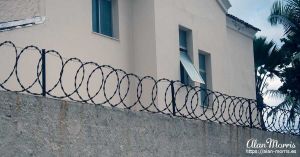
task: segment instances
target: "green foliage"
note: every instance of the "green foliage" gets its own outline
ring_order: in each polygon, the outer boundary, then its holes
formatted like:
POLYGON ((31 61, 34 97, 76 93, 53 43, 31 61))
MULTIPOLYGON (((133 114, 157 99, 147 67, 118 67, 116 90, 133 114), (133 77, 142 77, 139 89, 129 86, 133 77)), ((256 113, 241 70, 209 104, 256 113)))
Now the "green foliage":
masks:
POLYGON ((257 103, 257 107, 260 113, 261 120, 261 127, 262 129, 266 129, 264 122, 263 115, 263 110, 265 106, 263 99, 263 95, 268 85, 268 81, 266 80, 272 79, 275 75, 279 75, 279 71, 278 70, 283 63, 284 59, 284 55, 278 49, 273 41, 268 42, 265 37, 261 37, 259 38, 255 38, 253 42, 254 50, 255 65, 256 79, 256 91, 257 103))
POLYGON ((273 25, 282 24, 284 27, 286 35, 281 41, 283 42, 283 46, 281 47, 281 51, 284 52, 285 57, 284 58, 284 70, 279 75, 279 76, 283 82, 283 86, 279 89, 282 93, 287 94, 294 98, 296 100, 300 100, 300 79, 299 75, 300 71, 299 60, 294 57, 299 56, 300 52, 300 0, 279 0, 274 3, 271 9, 271 13, 269 17, 269 22, 273 25))
POLYGON ((295 33, 295 32, 299 32, 300 20, 300 0, 279 0, 275 2, 274 3, 271 9, 271 13, 269 17, 269 22, 273 25, 275 25, 280 24, 284 26, 285 32, 286 34, 291 35, 295 33))
POLYGON ((285 68, 285 69, 281 75, 283 83, 283 85, 278 89, 284 94, 289 95, 296 100, 300 100, 300 63, 297 59, 296 61, 294 61, 292 66, 290 67, 285 68))
POLYGON ((300 54, 300 0, 278 0, 273 4, 269 18, 269 22, 273 25, 283 25, 285 32, 285 36, 280 40, 284 43, 280 50, 283 54, 281 62, 281 65, 279 65, 279 69, 281 69, 276 75, 280 78, 283 84, 278 90, 274 91, 275 90, 266 92, 273 96, 280 97, 284 97, 284 101, 272 110, 267 116, 274 115, 280 110, 289 110, 290 114, 288 120, 290 122, 295 122, 295 116, 299 115, 300 107, 300 62, 299 58, 300 54))
POLYGON ((286 37, 281 40, 284 44, 282 48, 283 49, 287 52, 290 58, 294 55, 300 52, 300 0, 278 0, 273 4, 269 18, 269 22, 273 25, 277 25, 279 24, 283 25, 284 29, 285 29, 286 37))
POLYGON ((285 60, 284 61, 284 56, 285 56, 276 46, 276 44, 272 41, 267 41, 265 37, 258 37, 260 38, 255 38, 253 42, 254 48, 255 69, 257 75, 256 80, 256 82, 257 96, 262 95, 268 85, 267 80, 279 75, 279 69, 283 67, 282 66, 285 60))

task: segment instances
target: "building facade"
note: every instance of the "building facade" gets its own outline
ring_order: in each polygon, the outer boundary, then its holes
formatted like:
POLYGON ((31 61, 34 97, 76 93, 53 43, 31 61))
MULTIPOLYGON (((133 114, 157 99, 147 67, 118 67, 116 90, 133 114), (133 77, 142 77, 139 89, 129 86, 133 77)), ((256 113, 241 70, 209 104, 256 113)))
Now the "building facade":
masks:
POLYGON ((157 79, 164 78, 179 80, 184 83, 200 85, 206 88, 232 95, 255 99, 255 81, 253 47, 253 38, 258 29, 226 12, 231 6, 229 0, 84 0, 71 0, 67 1, 55 0, 14 0, 14 1, 0 1, 0 41, 10 40, 22 47, 31 44, 47 49, 54 49, 60 52, 66 58, 76 57, 88 61, 92 61, 102 64, 107 64, 141 76, 149 75, 157 79))

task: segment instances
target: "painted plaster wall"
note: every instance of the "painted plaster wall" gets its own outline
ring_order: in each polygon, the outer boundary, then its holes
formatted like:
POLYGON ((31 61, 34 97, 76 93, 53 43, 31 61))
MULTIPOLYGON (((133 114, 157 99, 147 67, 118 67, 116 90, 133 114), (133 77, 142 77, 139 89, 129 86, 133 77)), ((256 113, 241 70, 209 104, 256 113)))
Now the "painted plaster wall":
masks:
MULTIPOLYGON (((6 10, 21 10, 19 16, 23 18, 29 18, 33 16, 33 12, 25 12, 22 10, 34 10, 34 15, 45 16, 47 20, 42 24, 29 27, 0 32, 0 41, 13 41, 17 46, 22 47, 29 45, 35 45, 42 49, 50 50, 55 49, 65 58, 70 58, 75 57, 80 59, 85 62, 92 61, 101 65, 109 65, 113 67, 122 69, 129 73, 132 72, 140 76, 149 75, 156 78, 156 69, 154 21, 154 1, 148 0, 118 0, 119 39, 114 39, 97 34, 92 32, 92 0, 83 1, 81 0, 66 1, 54 0, 31 1, 34 5, 28 8, 26 3, 29 1, 20 2, 1 1, 0 6, 6 9, 0 9, 1 16, 3 14, 3 20, 9 21, 19 19, 13 16, 6 10)), ((18 69, 21 81, 25 86, 29 86, 36 77, 35 69, 38 63, 39 56, 36 50, 28 49, 22 56, 19 62, 18 69)), ((57 57, 51 55, 47 55, 47 84, 49 88, 55 85, 58 80, 61 68, 60 63, 57 57)), ((2 76, 0 80, 4 80, 7 75, 13 66, 15 59, 14 49, 8 47, 6 48, 2 47, 1 52, 3 57, 0 58, 1 63, 1 67, 9 67, 0 69, 2 76)), ((74 91, 74 80, 76 71, 81 65, 75 62, 71 62, 64 71, 65 75, 63 78, 64 85, 68 92, 74 91)), ((113 92, 117 86, 117 79, 115 74, 106 85, 110 87, 106 90, 113 92)), ((5 84, 13 90, 20 90, 16 83, 16 79, 5 84)), ((89 88, 95 91, 98 90, 99 80, 102 76, 98 74, 99 78, 95 79, 95 83, 89 88)), ((86 69, 84 83, 89 74, 94 67, 90 67, 86 69)), ((52 91, 58 95, 65 95, 60 91, 52 91)), ((33 90, 40 92, 40 87, 36 86, 33 90)), ((137 85, 133 83, 138 80, 132 80, 131 86, 137 85)), ((82 91, 84 94, 86 86, 82 86, 82 91)), ((136 87, 131 87, 132 92, 136 91, 136 87)), ((137 94, 134 93, 132 100, 137 94)), ((143 87, 147 88, 146 83, 143 87)))
POLYGON ((199 65, 198 56, 199 50, 209 53, 211 60, 211 82, 209 86, 211 89, 232 95, 241 96, 249 98, 255 98, 255 87, 253 71, 254 71, 252 45, 252 39, 228 29, 226 25, 226 16, 217 2, 218 1, 206 0, 184 0, 156 0, 155 3, 156 48, 158 77, 163 78, 180 79, 179 63, 179 38, 178 34, 179 26, 185 27, 191 31, 192 36, 192 40, 190 43, 191 50, 190 48, 189 56, 197 69, 199 65))
POLYGON ((256 98, 255 93, 255 79, 254 64, 253 41, 252 39, 248 37, 243 35, 236 31, 229 28, 227 28, 227 47, 228 57, 227 55, 228 63, 228 69, 227 69, 230 80, 230 81, 227 82, 229 86, 230 92, 233 95, 237 95, 243 97, 253 98, 255 99, 256 98))
MULTIPOLYGON (((93 33, 92 32, 92 1, 90 0, 85 1, 79 0, 66 1, 56 0, 41 0, 39 1, 35 1, 35 5, 43 5, 45 12, 37 10, 38 14, 46 17, 45 23, 31 27, 2 32, 0 34, 0 40, 2 41, 9 40, 14 41, 17 45, 22 47, 33 44, 46 49, 54 49, 60 52, 65 58, 77 57, 86 61, 94 61, 100 64, 109 64, 117 68, 122 68, 130 71, 130 63, 133 49, 132 44, 133 37, 132 32, 132 0, 123 0, 119 1, 119 39, 116 40, 93 33)), ((10 14, 6 14, 5 10, 1 9, 0 14, 10 18, 10 14)), ((14 3, 15 7, 11 7, 17 10, 23 6, 18 3, 14 3)), ((22 17, 30 18, 33 14, 25 12, 22 17)), ((9 3, 4 1, 1 6, 6 7, 4 4, 9 3)), ((23 3, 26 4, 24 0, 23 3)))
MULTIPOLYGON (((189 29, 192 31, 191 49, 189 55, 192 59, 196 68, 198 68, 198 54, 199 50, 204 51, 210 54, 211 62, 211 81, 208 88, 231 95, 241 96, 249 98, 255 98, 255 90, 254 86, 253 69, 252 43, 251 39, 228 29, 226 25, 226 16, 217 1, 207 0, 118 0, 119 24, 119 39, 112 39, 91 32, 92 28, 91 1, 72 0, 72 8, 69 1, 49 0, 41 0, 39 1, 32 1, 32 12, 26 12, 21 14, 22 17, 31 17, 35 15, 46 16, 46 21, 42 24, 25 28, 2 32, 0 34, 0 41, 10 40, 22 47, 31 44, 47 49, 54 49, 60 52, 65 58, 76 57, 86 61, 93 61, 100 64, 108 64, 116 68, 121 68, 128 72, 132 72, 141 76, 150 75, 156 78, 167 78, 176 80, 180 79, 179 70, 179 43, 178 30, 180 25, 189 29)), ((22 80, 29 84, 36 74, 34 70, 37 63, 31 62, 32 56, 28 55, 22 58, 23 64, 20 64, 24 71, 19 73, 23 78, 22 80)), ((47 75, 50 86, 54 84, 58 77, 59 62, 49 56, 47 75)), ((75 71, 66 69, 64 80, 65 86, 72 90, 75 71)), ((1 65, 3 67, 9 67, 8 64, 13 65, 12 61, 6 64, 6 62, 9 58, 14 59, 13 51, 11 50, 3 54, 1 65)), ((149 85, 145 85, 143 90, 146 96, 145 101, 150 101, 151 89, 154 84, 150 82, 149 85)), ((2 1, 0 6, 5 7, 4 3, 9 5, 17 10, 26 4, 13 3, 6 1, 2 1)), ((3 15, 4 19, 15 18, 1 9, 1 15, 3 15)), ((116 78, 110 84, 112 92, 116 86, 116 78)), ((0 71, 2 74, 7 73, 7 69, 1 67, 0 71)), ((75 67, 79 68, 80 64, 72 64, 69 68, 75 67)), ((135 101, 136 94, 134 92, 131 101, 135 101)), ((133 82, 132 86, 137 86, 133 82)), ((10 85, 14 86, 13 81, 10 85)), ((163 98, 159 97, 158 101, 163 98)))

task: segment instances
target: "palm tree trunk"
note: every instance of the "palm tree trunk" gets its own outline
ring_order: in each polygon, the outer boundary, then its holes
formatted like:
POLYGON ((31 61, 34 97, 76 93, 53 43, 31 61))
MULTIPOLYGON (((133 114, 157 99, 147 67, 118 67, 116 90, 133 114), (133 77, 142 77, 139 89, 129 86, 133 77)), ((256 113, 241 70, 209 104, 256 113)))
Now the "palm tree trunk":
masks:
POLYGON ((263 110, 265 107, 266 106, 263 101, 263 97, 259 94, 257 94, 257 108, 259 112, 260 120, 259 118, 260 122, 260 126, 262 130, 267 130, 266 126, 265 125, 265 121, 263 117, 264 117, 263 110))

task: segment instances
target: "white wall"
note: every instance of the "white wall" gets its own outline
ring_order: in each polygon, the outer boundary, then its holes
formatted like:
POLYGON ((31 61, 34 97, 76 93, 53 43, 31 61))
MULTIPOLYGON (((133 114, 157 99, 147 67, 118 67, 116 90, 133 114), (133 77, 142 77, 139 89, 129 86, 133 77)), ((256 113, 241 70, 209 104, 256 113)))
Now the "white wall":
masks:
POLYGON ((227 28, 227 38, 228 36, 227 45, 227 52, 229 53, 228 58, 228 70, 228 74, 230 77, 230 81, 227 82, 230 87, 232 95, 237 95, 243 97, 251 98, 255 99, 256 98, 255 91, 255 80, 254 61, 253 44, 253 40, 250 38, 230 28, 227 28))
POLYGON ((210 53, 211 57, 212 72, 212 80, 211 89, 219 91, 230 95, 243 96, 249 98, 255 98, 255 88, 253 70, 254 72, 252 45, 252 39, 235 32, 229 31, 226 25, 226 16, 217 1, 207 0, 155 0, 155 10, 156 42, 157 66, 158 78, 164 77, 174 79, 180 79, 179 62, 179 44, 178 30, 180 25, 192 30, 193 43, 191 43, 193 47, 189 55, 193 60, 195 67, 198 68, 198 50, 201 50, 210 53), (235 57, 236 58, 233 62, 231 57, 235 57))
MULTIPOLYGON (((65 57, 75 57, 75 56, 84 60, 91 60, 103 64, 109 64, 115 67, 124 69, 130 71, 130 61, 132 50, 132 17, 131 0, 119 0, 119 30, 120 38, 119 40, 115 40, 93 33, 92 32, 92 19, 91 0, 84 0, 86 1, 78 0, 67 1, 55 0, 41 0, 42 2, 37 1, 37 3, 45 3, 44 7, 45 13, 41 12, 41 16, 46 16, 46 20, 44 24, 34 26, 0 33, 0 41, 10 40, 14 42, 19 46, 24 46, 33 44, 46 49, 53 49, 57 50, 65 57)), ((3 16, 5 13, 1 13, 3 16)))
MULTIPOLYGON (((119 68, 129 72, 134 72, 134 67, 139 67, 134 61, 134 50, 138 51, 142 51, 139 45, 133 46, 133 40, 139 40, 139 44, 143 46, 150 41, 137 38, 137 32, 150 32, 146 29, 133 33, 134 28, 138 28, 134 24, 139 25, 139 21, 133 21, 133 15, 142 14, 143 10, 133 9, 139 4, 133 4, 134 0, 118 0, 119 24, 119 39, 113 39, 92 32, 92 0, 74 0, 70 1, 52 0, 35 1, 35 6, 42 6, 40 10, 44 10, 37 13, 37 15, 46 17, 46 21, 42 24, 29 27, 11 30, 0 33, 0 42, 8 40, 13 41, 17 46, 22 47, 29 45, 34 45, 47 50, 56 49, 63 57, 68 58, 76 57, 85 62, 92 61, 102 65, 106 64, 115 68, 119 68)), ((34 80, 36 75, 35 70, 38 58, 37 52, 34 56, 30 51, 27 55, 22 55, 22 59, 18 67, 20 78, 25 87, 29 85, 34 80)), ((47 55, 47 85, 48 89, 52 87, 58 81, 60 69, 59 63, 55 57, 47 55)), ((14 55, 13 51, 8 49, 1 49, 0 51, 3 57, 0 58, 0 73, 1 71, 0 81, 4 80, 8 74, 6 67, 13 67, 14 55)), ((80 65, 75 62, 69 65, 64 72, 63 85, 67 92, 70 93, 74 90, 74 81, 76 70, 80 65)), ((113 73, 111 80, 107 82, 106 91, 109 97, 114 91, 117 86, 117 79, 113 73)), ((99 88, 102 77, 98 71, 89 87, 94 93, 99 88)), ((13 3, 6 1, 1 1, 0 6, 4 7, 8 4, 16 10, 25 9, 18 3, 13 3)), ((16 82, 16 78, 4 85, 10 87, 14 90, 19 90, 20 88, 16 82)), ((4 11, 8 9, 0 9, 0 14, 10 20, 6 21, 16 20, 4 11)), ((86 88, 86 83, 79 89, 81 94, 87 97, 86 88)), ((31 12, 21 12, 22 18, 29 18, 33 16, 31 12)), ((58 87, 53 93, 57 95, 64 95, 58 87)), ((86 82, 89 74, 93 67, 86 71, 84 82, 86 82)), ((37 84, 33 89, 33 91, 41 92, 40 88, 37 84)), ((153 52, 149 47, 155 48, 153 45, 149 45, 147 53, 153 52)), ((96 99, 103 100, 103 92, 101 96, 96 99)), ((149 19, 139 19, 143 22, 149 19)), ((129 101, 130 97, 124 101, 129 101)), ((24 1, 26 4, 28 1, 24 1)))
POLYGON ((155 39, 155 33, 154 0, 133 0, 132 5, 132 12, 133 26, 132 30, 133 36, 133 57, 132 55, 133 63, 133 69, 138 75, 143 76, 149 75, 156 78, 157 74, 156 67, 157 69, 157 60, 155 50, 156 46, 155 39))
MULTIPOLYGON (((101 64, 107 64, 117 68, 121 68, 128 72, 132 72, 141 76, 150 75, 156 78, 167 78, 176 80, 180 79, 179 62, 179 38, 178 33, 179 25, 192 30, 192 50, 189 55, 192 58, 196 68, 198 68, 198 54, 199 50, 210 53, 212 78, 210 87, 215 90, 232 95, 241 96, 249 98, 255 98, 254 72, 252 46, 252 39, 230 29, 226 25, 226 16, 219 4, 213 0, 118 0, 119 22, 119 39, 111 39, 92 32, 92 21, 91 0, 82 1, 82 0, 63 1, 59 0, 40 0, 35 2, 34 6, 38 6, 34 14, 47 17, 45 23, 25 28, 17 29, 0 33, 0 41, 10 40, 22 47, 32 44, 47 49, 54 49, 58 51, 66 58, 75 57, 82 59, 84 61, 93 61, 101 64)), ((6 14, 2 8, 0 14, 4 17, 0 19, 10 19, 10 14, 6 14)), ((33 13, 21 13, 22 17, 32 17, 33 13)), ((17 9, 19 7, 16 3, 11 5, 17 9)), ((7 66, 5 62, 1 62, 1 67, 7 66)), ((0 7, 5 7, 4 2, 0 2, 0 7)), ((143 91, 150 91, 147 85, 143 91)), ((1 72, 7 69, 1 68, 1 72)), ((52 73, 50 69, 47 73, 52 73)), ((50 80, 53 76, 49 75, 50 80)), ((28 65, 24 65, 29 69, 28 65)))

